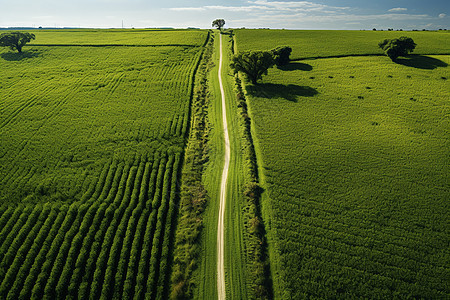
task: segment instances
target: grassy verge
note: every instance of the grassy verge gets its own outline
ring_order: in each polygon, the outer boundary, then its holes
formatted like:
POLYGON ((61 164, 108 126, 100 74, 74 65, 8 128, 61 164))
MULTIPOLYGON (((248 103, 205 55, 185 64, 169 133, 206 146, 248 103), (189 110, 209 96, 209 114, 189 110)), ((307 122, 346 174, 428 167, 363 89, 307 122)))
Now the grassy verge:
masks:
MULTIPOLYGON (((227 298, 236 299, 244 299, 251 298, 249 291, 249 279, 246 267, 247 259, 247 246, 244 239, 245 225, 243 216, 244 202, 242 191, 244 186, 245 164, 243 153, 243 144, 240 124, 241 120, 238 114, 238 104, 235 100, 234 77, 229 68, 232 40, 229 36, 223 34, 223 71, 222 76, 226 98, 227 118, 231 150, 231 157, 227 189, 227 200, 225 216, 225 258, 226 288, 227 298)), ((222 117, 220 91, 217 78, 218 65, 216 65, 210 76, 211 103, 209 113, 211 123, 210 142, 210 155, 211 159, 205 174, 205 184, 211 196, 211 201, 205 219, 205 223, 202 271, 200 276, 203 280, 199 288, 199 292, 196 298, 205 299, 212 299, 216 297, 216 262, 217 220, 220 186, 220 178, 222 171, 224 151, 222 117)), ((214 61, 218 62, 219 50, 219 43, 216 37, 216 43, 214 61)))
MULTIPOLYGON (((265 171, 262 150, 257 133, 254 127, 255 126, 250 126, 250 134, 252 138, 252 147, 254 152, 254 156, 257 163, 256 166, 257 181, 258 211, 260 218, 262 218, 264 227, 266 249, 264 249, 264 253, 266 253, 267 262, 266 263, 264 277, 259 277, 269 282, 270 284, 270 292, 273 299, 280 299, 281 291, 283 285, 281 276, 279 276, 281 267, 278 260, 279 254, 277 247, 277 235, 275 230, 272 226, 272 216, 271 201, 267 187, 267 179, 265 175, 265 171)), ((251 124, 254 125, 252 121, 252 110, 251 101, 246 101, 246 106, 247 116, 251 124)), ((240 81, 245 95, 247 94, 245 84, 245 82, 240 81)))
POLYGON ((206 77, 211 67, 210 61, 212 53, 213 39, 210 38, 204 51, 203 57, 197 72, 191 115, 191 127, 189 139, 186 149, 182 177, 180 209, 175 245, 174 255, 173 270, 171 280, 172 290, 170 296, 173 299, 178 299, 191 298, 194 292, 193 288, 196 284, 193 274, 197 266, 197 263, 200 252, 200 238, 203 225, 203 213, 207 204, 207 193, 202 182, 203 166, 207 159, 206 146, 208 138, 208 126, 206 105, 207 101, 206 77))
MULTIPOLYGON (((239 134, 241 147, 243 184, 240 193, 242 210, 241 211, 241 217, 243 224, 242 233, 245 245, 247 285, 249 298, 264 299, 268 299, 273 298, 269 259, 267 251, 267 245, 265 227, 260 206, 261 188, 259 184, 259 179, 257 159, 255 151, 251 129, 251 121, 249 116, 246 98, 242 87, 243 83, 240 76, 234 76, 233 81, 234 90, 235 110, 238 121, 239 134)), ((234 54, 236 46, 234 35, 230 35, 229 48, 230 54, 234 54)))
MULTIPOLYGON (((227 298, 236 299, 247 299, 246 290, 245 271, 244 267, 245 263, 244 246, 242 236, 241 204, 242 174, 241 146, 239 134, 238 120, 235 112, 237 108, 235 102, 228 99, 234 99, 233 78, 229 72, 229 52, 227 36, 223 36, 223 71, 222 76, 227 103, 227 117, 231 151, 231 157, 227 188, 227 199, 225 217, 225 258, 226 290, 227 298)), ((216 64, 210 74, 209 78, 210 104, 208 113, 211 124, 210 139, 208 151, 210 158, 204 177, 205 185, 211 198, 205 217, 205 229, 202 236, 203 243, 202 252, 202 267, 199 275, 200 281, 198 292, 195 297, 199 299, 212 299, 217 298, 217 287, 216 266, 217 256, 216 252, 217 234, 217 223, 220 189, 220 183, 223 165, 224 153, 224 144, 220 88, 218 83, 219 39, 217 34, 213 60, 216 64)))
POLYGON ((208 163, 205 167, 202 179, 209 196, 208 206, 204 215, 204 226, 202 230, 201 241, 201 260, 199 263, 199 269, 196 275, 198 283, 194 296, 195 299, 217 299, 217 293, 216 258, 217 223, 219 200, 221 173, 223 165, 224 150, 223 135, 223 131, 221 121, 221 116, 220 93, 217 75, 219 49, 219 43, 217 34, 212 35, 214 41, 211 62, 211 69, 207 76, 208 96, 207 110, 209 129, 208 135, 207 154, 209 158, 208 163))
POLYGON ((229 67, 232 53, 232 37, 228 35, 222 35, 223 43, 223 61, 222 76, 226 98, 227 120, 230 140, 231 156, 227 190, 227 200, 225 216, 225 268, 227 283, 227 297, 231 299, 247 299, 250 295, 248 287, 248 274, 246 269, 247 257, 245 254, 247 250, 247 245, 244 240, 245 222, 242 212, 244 208, 244 201, 242 193, 245 179, 245 161, 243 153, 243 143, 240 128, 240 120, 237 113, 238 109, 235 99, 234 82, 234 77, 229 67))

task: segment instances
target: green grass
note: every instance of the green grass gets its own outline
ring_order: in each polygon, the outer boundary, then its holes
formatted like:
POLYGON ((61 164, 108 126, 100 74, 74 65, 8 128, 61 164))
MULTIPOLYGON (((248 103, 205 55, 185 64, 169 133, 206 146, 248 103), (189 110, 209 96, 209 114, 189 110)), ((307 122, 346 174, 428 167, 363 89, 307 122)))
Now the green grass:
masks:
MULTIPOLYGON (((35 30, 36 39, 19 54, 1 49, 0 55, 0 241, 0 298, 167 298, 182 158, 186 144, 195 73, 208 32, 198 30, 35 30)), ((279 298, 328 297, 345 298, 448 297, 449 259, 448 158, 448 101, 450 97, 447 66, 450 62, 447 32, 387 32, 236 30, 238 50, 269 49, 279 45, 293 46, 293 59, 323 56, 380 54, 377 44, 381 39, 409 35, 419 44, 415 53, 448 55, 402 57, 396 65, 386 57, 366 57, 313 60, 292 63, 281 69, 271 69, 260 85, 247 87, 261 179, 265 189, 262 210, 268 237, 275 296, 279 298)), ((226 213, 226 297, 240 299, 252 298, 248 254, 251 250, 244 232, 246 224, 242 190, 248 172, 240 117, 234 93, 234 78, 228 69, 230 50, 229 36, 223 36, 225 53, 224 78, 232 152, 226 213)), ((216 298, 216 253, 218 198, 223 161, 223 140, 220 97, 216 67, 209 73, 208 138, 208 163, 202 179, 209 196, 201 239, 201 256, 194 282, 198 284, 193 297, 207 299, 216 298)), ((218 61, 218 37, 216 33, 214 61, 218 61)))
POLYGON ((30 45, 36 44, 43 45, 118 45, 145 46, 178 45, 178 44, 194 46, 200 46, 204 44, 205 40, 205 31, 197 30, 161 30, 149 29, 121 30, 102 30, 88 29, 78 30, 36 30, 28 31, 35 34, 36 39, 31 41, 30 45))
POLYGON ((208 100, 208 118, 210 131, 208 135, 208 162, 204 171, 203 179, 205 187, 208 192, 208 205, 204 217, 204 227, 202 231, 201 256, 201 260, 198 271, 196 275, 199 283, 194 296, 195 299, 212 299, 217 298, 217 225, 219 206, 220 185, 222 170, 224 162, 224 140, 223 135, 221 102, 219 84, 217 75, 218 71, 219 51, 219 37, 217 33, 213 34, 214 42, 214 51, 212 55, 212 61, 214 65, 208 75, 209 95, 208 100))
MULTIPOLYGON (((0 298, 77 298, 99 297, 110 298, 167 298, 174 222, 177 210, 179 172, 190 116, 190 106, 194 74, 203 48, 188 46, 134 47, 51 47, 29 46, 22 55, 2 50, 0 54, 0 137, 0 208, 0 298)), ((65 37, 71 44, 78 41, 69 33, 55 32, 55 39, 65 37)), ((175 44, 179 41, 180 33, 173 30, 172 40, 166 37, 167 44, 175 44)), ((203 45, 208 32, 203 32, 203 42, 197 45, 203 45)))
POLYGON ((259 155, 265 192, 263 206, 264 219, 268 228, 276 298, 284 299, 319 298, 402 298, 415 297, 447 298, 450 294, 447 282, 450 275, 449 228, 448 186, 449 108, 450 88, 447 65, 450 61, 450 56, 417 56, 394 64, 386 57, 357 57, 309 60, 292 63, 283 69, 273 68, 258 86, 247 86, 249 101, 259 155))
POLYGON ((228 298, 233 299, 246 299, 250 297, 251 293, 248 287, 249 283, 249 279, 246 268, 246 257, 245 253, 247 245, 244 240, 244 222, 242 210, 244 205, 243 200, 243 187, 245 176, 243 169, 246 168, 244 157, 243 143, 237 104, 234 87, 234 75, 229 67, 231 62, 230 58, 232 54, 231 49, 232 36, 223 35, 223 70, 222 75, 224 88, 226 97, 227 113, 227 120, 230 142, 230 164, 228 176, 227 191, 227 201, 225 211, 225 265, 226 287, 228 298))
POLYGON ((427 32, 373 31, 337 31, 303 30, 235 30, 238 49, 239 51, 248 50, 269 50, 279 46, 290 46, 293 50, 291 55, 291 59, 298 59, 312 57, 319 57, 352 55, 383 54, 382 50, 378 48, 378 43, 387 38, 397 38, 403 36, 411 37, 416 42, 417 47, 414 53, 421 54, 450 54, 450 50, 448 46, 450 43, 450 35, 449 31, 427 32))
MULTIPOLYGON (((242 153, 235 96, 233 91, 234 79, 228 67, 230 51, 229 36, 223 35, 223 55, 224 62, 222 75, 227 102, 227 113, 231 152, 231 156, 227 187, 227 200, 225 214, 225 269, 227 298, 234 299, 247 299, 247 279, 245 268, 245 259, 244 246, 242 238, 243 222, 241 218, 243 173, 242 168, 242 153)), ((212 299, 217 298, 217 256, 216 252, 217 240, 217 219, 219 208, 220 185, 224 156, 224 147, 220 90, 217 77, 219 57, 219 35, 215 34, 215 51, 213 58, 215 66, 210 73, 210 102, 208 114, 211 125, 209 148, 209 162, 205 171, 204 180, 210 198, 205 217, 205 226, 202 238, 202 262, 197 276, 201 279, 195 297, 199 299, 212 299)))

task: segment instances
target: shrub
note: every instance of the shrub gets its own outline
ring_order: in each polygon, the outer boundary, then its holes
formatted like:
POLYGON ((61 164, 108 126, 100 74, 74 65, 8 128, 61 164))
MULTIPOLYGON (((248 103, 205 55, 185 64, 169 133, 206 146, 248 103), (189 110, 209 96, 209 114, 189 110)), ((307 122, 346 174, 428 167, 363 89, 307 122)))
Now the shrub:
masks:
POLYGON ((405 56, 407 55, 415 49, 416 45, 413 40, 412 38, 406 37, 401 37, 398 39, 386 39, 381 42, 378 44, 380 48, 384 50, 386 55, 393 61, 395 62, 399 56, 405 56))
POLYGON ((271 50, 275 63, 277 66, 287 65, 290 61, 290 55, 292 51, 292 48, 287 46, 281 46, 271 50))

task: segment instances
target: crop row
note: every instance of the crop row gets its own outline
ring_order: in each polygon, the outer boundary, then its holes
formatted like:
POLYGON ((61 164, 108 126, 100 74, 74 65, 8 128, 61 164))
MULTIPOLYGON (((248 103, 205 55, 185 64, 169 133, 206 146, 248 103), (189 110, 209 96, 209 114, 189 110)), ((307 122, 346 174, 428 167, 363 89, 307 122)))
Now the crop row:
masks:
MULTIPOLYGON (((133 48, 127 47, 87 49, 83 47, 50 47, 37 51, 48 55, 20 62, 22 72, 17 73, 7 60, 0 60, 0 68, 5 71, 0 76, 0 81, 13 81, 19 78, 25 88, 19 89, 13 84, 0 86, 4 98, 0 106, 2 113, 0 120, 0 133, 6 140, 0 147, 0 202, 7 203, 23 201, 35 203, 42 201, 77 201, 84 196, 95 200, 98 196, 87 197, 85 191, 103 175, 102 169, 109 161, 110 157, 117 157, 123 160, 128 156, 144 152, 151 155, 154 149, 167 148, 173 145, 182 148, 189 121, 193 78, 201 53, 201 47, 184 47, 163 46, 133 48)), ((101 193, 109 192, 107 187, 101 193)), ((99 181, 98 186, 104 187, 99 181)))
POLYGON ((114 297, 118 298, 135 296, 141 299, 148 295, 162 295, 167 292, 168 259, 171 243, 172 226, 176 210, 175 202, 180 159, 179 153, 169 155, 156 152, 153 161, 139 158, 132 164, 112 163, 110 167, 104 169, 96 187, 89 200, 82 202, 75 202, 70 205, 50 204, 31 206, 3 207, 0 222, 3 226, 0 234, 3 238, 0 253, 0 297, 10 299, 34 297, 41 298, 114 297))

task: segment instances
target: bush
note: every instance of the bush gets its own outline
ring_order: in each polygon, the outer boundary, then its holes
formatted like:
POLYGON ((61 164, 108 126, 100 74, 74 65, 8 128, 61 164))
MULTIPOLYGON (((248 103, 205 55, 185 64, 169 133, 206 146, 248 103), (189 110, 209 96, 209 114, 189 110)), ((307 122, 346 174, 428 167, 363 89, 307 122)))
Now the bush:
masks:
POLYGON ((288 64, 290 61, 290 55, 292 51, 292 48, 287 46, 281 46, 271 50, 272 53, 274 58, 275 64, 278 66, 280 66, 288 64))
POLYGON ((381 42, 378 44, 380 48, 384 50, 386 55, 393 61, 395 62, 399 56, 405 56, 407 55, 415 49, 416 45, 413 40, 412 38, 406 37, 401 37, 398 39, 386 39, 381 42))

